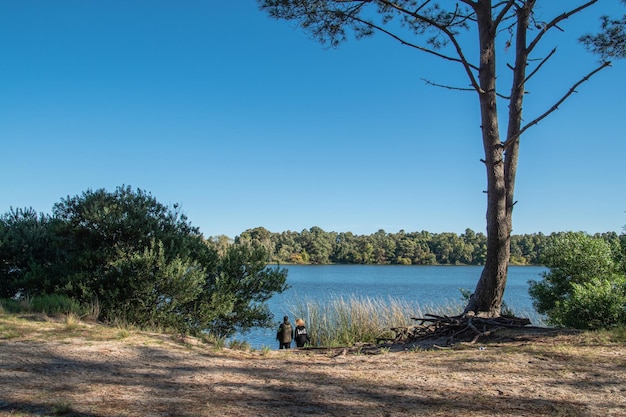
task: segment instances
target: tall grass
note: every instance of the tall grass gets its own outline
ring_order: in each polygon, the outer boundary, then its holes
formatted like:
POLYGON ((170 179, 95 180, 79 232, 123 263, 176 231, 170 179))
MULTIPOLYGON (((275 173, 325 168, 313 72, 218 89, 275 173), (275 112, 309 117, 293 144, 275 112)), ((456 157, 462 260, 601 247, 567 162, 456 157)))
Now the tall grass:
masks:
POLYGON ((422 317, 426 313, 442 315, 453 315, 460 314, 463 308, 462 304, 423 309, 418 305, 402 300, 380 297, 340 297, 323 302, 306 299, 288 307, 294 317, 303 318, 307 324, 307 329, 311 339, 311 344, 315 346, 349 346, 359 343, 375 343, 377 338, 394 336, 390 329, 394 327, 403 327, 416 324, 411 317, 422 317))

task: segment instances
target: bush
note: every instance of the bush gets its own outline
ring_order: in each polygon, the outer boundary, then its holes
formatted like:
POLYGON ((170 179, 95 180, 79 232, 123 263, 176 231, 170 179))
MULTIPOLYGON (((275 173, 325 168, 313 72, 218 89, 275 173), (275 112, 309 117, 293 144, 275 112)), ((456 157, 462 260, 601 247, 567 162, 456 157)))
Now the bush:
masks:
POLYGON ((253 244, 231 246, 218 252, 188 220, 177 204, 170 208, 160 203, 146 191, 121 185, 113 193, 102 189, 67 198, 54 205, 52 217, 39 215, 32 209, 14 210, 0 217, 0 297, 28 302, 23 308, 50 313, 77 313, 81 305, 85 305, 85 315, 109 321, 121 320, 140 327, 160 328, 196 334, 209 330, 223 337, 256 326, 268 325, 272 318, 265 302, 275 293, 285 291, 287 270, 267 267, 268 254, 264 247, 257 247, 253 244))
POLYGON ((584 329, 610 328, 626 323, 626 279, 623 272, 620 268, 622 264, 617 258, 618 252, 605 240, 579 232, 561 234, 547 246, 542 256, 543 264, 551 270, 542 275, 542 281, 529 281, 529 293, 533 299, 533 303, 539 314, 546 314, 549 324, 584 329))
POLYGON ((565 300, 553 314, 553 321, 563 326, 591 330, 611 328, 626 324, 626 278, 617 276, 611 279, 602 279, 594 278, 588 282, 580 284, 576 283, 572 285, 572 291, 570 297, 565 300))

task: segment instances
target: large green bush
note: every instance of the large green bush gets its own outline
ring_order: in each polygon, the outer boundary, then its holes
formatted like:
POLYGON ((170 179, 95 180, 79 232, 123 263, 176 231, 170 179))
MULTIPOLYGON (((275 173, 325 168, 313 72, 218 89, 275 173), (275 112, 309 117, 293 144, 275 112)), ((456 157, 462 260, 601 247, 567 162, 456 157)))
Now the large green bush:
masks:
POLYGON ((67 297, 82 305, 98 302, 101 319, 120 319, 142 326, 153 326, 194 333, 209 331, 225 336, 259 325, 269 325, 271 317, 264 302, 274 294, 285 289, 287 270, 276 268, 266 268, 268 256, 263 248, 250 245, 234 245, 221 255, 188 220, 176 205, 172 208, 162 205, 147 192, 119 186, 114 192, 88 190, 81 195, 64 199, 53 207, 53 216, 37 216, 33 210, 13 211, 0 220, 0 296, 7 298, 23 298, 55 294, 67 297))
POLYGON ((550 270, 542 275, 542 281, 529 281, 529 293, 533 299, 533 303, 538 312, 547 316, 548 322, 554 325, 584 329, 610 328, 626 323, 626 281, 623 268, 621 247, 604 239, 581 233, 564 233, 555 238, 545 249, 542 258, 544 264, 550 270))

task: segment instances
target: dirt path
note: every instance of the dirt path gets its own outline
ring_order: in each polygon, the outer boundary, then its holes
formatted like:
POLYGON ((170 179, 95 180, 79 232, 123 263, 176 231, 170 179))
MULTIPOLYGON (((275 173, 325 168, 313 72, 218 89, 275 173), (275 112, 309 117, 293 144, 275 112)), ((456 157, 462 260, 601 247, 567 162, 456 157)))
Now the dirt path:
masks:
POLYGON ((0 315, 0 416, 68 415, 83 416, 457 416, 626 416, 626 346, 579 335, 536 337, 532 340, 469 346, 455 350, 380 352, 374 355, 337 351, 298 352, 294 351, 246 352, 214 349, 201 344, 178 342, 165 335, 130 332, 93 325, 19 320, 0 315))

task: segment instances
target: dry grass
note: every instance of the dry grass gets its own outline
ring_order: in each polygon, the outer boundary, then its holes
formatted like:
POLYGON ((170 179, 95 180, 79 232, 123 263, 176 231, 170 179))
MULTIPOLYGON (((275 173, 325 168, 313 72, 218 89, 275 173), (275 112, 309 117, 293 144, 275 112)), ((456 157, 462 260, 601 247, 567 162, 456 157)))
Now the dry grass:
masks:
POLYGON ((427 351, 400 346, 385 351, 353 348, 279 351, 247 351, 215 348, 195 339, 178 340, 167 335, 128 330, 120 337, 121 329, 82 322, 67 324, 64 318, 54 319, 38 316, 15 317, 0 313, 0 416, 118 416, 122 417, 149 416, 405 416, 626 416, 626 348, 623 338, 611 333, 507 332, 486 343, 447 350, 427 351))

